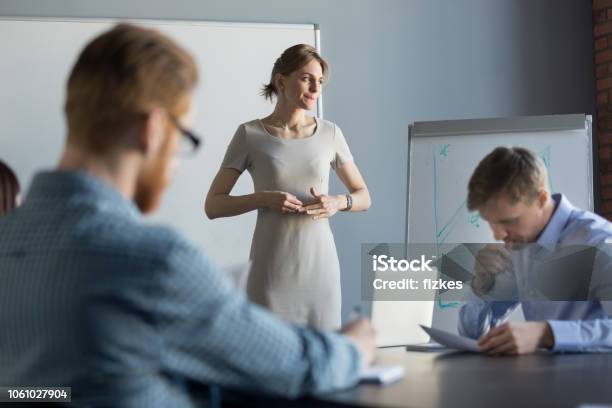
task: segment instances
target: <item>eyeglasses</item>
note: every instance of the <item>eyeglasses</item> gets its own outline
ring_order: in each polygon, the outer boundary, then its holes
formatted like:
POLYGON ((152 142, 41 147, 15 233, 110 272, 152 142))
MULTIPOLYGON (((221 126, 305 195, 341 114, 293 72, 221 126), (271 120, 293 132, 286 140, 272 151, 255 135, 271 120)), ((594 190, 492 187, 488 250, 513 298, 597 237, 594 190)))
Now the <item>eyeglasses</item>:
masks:
POLYGON ((181 143, 179 152, 181 156, 188 156, 193 155, 197 152, 199 148, 203 146, 203 138, 196 135, 193 131, 186 128, 181 125, 176 117, 172 115, 169 115, 170 119, 179 131, 183 137, 182 141, 188 141, 188 143, 181 143))

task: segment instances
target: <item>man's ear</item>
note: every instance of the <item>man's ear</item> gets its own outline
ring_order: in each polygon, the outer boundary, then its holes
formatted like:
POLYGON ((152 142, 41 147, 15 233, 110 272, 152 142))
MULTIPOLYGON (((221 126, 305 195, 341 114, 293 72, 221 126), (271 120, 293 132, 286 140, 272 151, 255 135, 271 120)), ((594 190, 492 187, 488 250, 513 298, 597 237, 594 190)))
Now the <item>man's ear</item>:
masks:
POLYGON ((538 202, 538 206, 542 209, 547 202, 549 198, 549 194, 547 190, 545 189, 543 189, 538 192, 538 199, 537 197, 538 202))
POLYGON ((146 155, 147 155, 158 150, 162 142, 164 136, 167 120, 167 116, 164 110, 159 108, 154 108, 148 115, 139 131, 138 144, 141 151, 146 155))

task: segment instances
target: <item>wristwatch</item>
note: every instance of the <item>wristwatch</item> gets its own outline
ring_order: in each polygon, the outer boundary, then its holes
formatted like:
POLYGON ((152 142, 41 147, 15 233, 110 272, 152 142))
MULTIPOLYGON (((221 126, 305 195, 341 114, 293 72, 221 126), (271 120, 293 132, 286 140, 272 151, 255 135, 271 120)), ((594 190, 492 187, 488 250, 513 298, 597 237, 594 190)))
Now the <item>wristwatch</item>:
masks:
POLYGON ((350 194, 346 194, 345 196, 347 201, 347 207, 341 211, 350 211, 352 207, 353 202, 352 197, 350 194))

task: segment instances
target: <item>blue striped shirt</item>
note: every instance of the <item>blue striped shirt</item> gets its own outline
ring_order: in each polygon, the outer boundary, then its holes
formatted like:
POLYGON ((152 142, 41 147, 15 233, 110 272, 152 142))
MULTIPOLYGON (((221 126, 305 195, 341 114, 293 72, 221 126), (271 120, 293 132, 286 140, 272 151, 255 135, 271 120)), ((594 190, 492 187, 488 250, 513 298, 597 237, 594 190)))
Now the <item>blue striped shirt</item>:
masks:
POLYGON ((0 386, 72 386, 73 401, 92 405, 166 407, 191 406, 195 401, 179 384, 184 381, 213 384, 292 397, 350 386, 357 383, 360 355, 353 343, 341 335, 288 324, 245 299, 205 254, 170 228, 145 224, 134 204, 123 197, 115 188, 83 172, 56 171, 37 174, 22 206, 0 219, 0 386))
MULTIPOLYGON (((459 333, 477 339, 491 328, 503 323, 520 304, 522 307, 525 319, 529 321, 548 321, 554 336, 554 351, 581 352, 612 352, 612 320, 603 306, 612 303, 603 301, 490 301, 475 298, 462 306, 459 316, 459 333)), ((556 203, 556 208, 551 218, 536 243, 547 248, 553 245, 598 245, 612 242, 612 223, 593 213, 573 207, 564 195, 554 194, 553 198, 556 203)))

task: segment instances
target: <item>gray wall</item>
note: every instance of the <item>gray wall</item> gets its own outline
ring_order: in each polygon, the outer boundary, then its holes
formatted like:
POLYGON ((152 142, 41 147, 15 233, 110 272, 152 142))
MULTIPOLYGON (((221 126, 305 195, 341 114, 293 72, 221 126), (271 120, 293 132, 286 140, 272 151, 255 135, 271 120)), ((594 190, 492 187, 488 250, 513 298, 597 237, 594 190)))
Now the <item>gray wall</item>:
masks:
MULTIPOLYGON (((184 0, 178 1, 146 0, 54 0, 0 0, 0 16, 29 16, 142 18, 293 23, 316 23, 320 24, 323 55, 332 65, 333 77, 324 94, 325 116, 342 127, 373 196, 373 207, 366 213, 335 216, 333 225, 343 273, 343 300, 344 318, 360 298, 359 250, 361 242, 403 242, 404 236, 407 160, 407 127, 412 121, 444 119, 587 112, 594 113, 594 76, 592 38, 591 1, 585 0, 317 0, 304 1, 278 0, 184 0)), ((341 192, 340 184, 335 180, 331 190, 341 192)))

